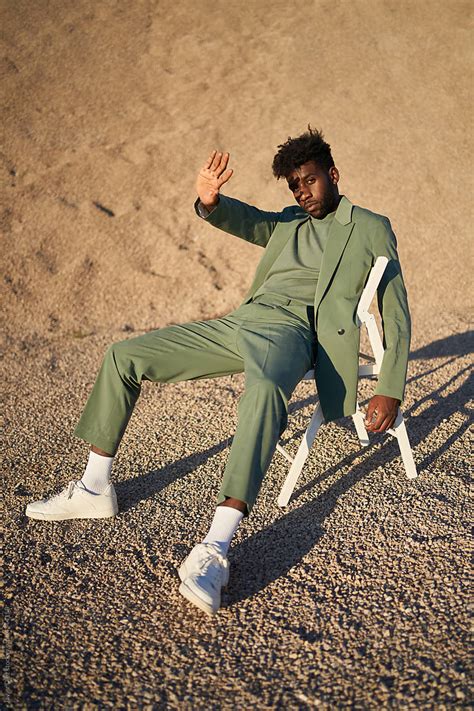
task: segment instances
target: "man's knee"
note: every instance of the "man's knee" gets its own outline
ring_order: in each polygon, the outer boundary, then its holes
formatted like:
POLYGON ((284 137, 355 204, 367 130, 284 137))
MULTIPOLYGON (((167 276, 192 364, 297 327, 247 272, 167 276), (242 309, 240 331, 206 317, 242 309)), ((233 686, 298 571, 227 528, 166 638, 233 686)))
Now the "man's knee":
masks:
POLYGON ((254 401, 254 407, 260 408, 262 406, 265 408, 269 406, 274 409, 285 413, 288 401, 284 391, 279 383, 273 378, 265 376, 253 381, 245 390, 243 399, 254 401))
POLYGON ((262 374, 259 378, 255 379, 247 389, 254 389, 258 392, 271 397, 280 397, 286 399, 282 388, 277 379, 271 376, 262 374))
POLYGON ((132 368, 134 368, 133 345, 131 342, 135 339, 126 339, 124 340, 118 341, 109 345, 105 354, 104 361, 108 361, 112 363, 116 369, 120 372, 128 371, 132 368))
POLYGON ((111 344, 107 348, 105 356, 113 359, 119 357, 126 354, 127 350, 127 340, 121 340, 123 341, 118 341, 111 344))

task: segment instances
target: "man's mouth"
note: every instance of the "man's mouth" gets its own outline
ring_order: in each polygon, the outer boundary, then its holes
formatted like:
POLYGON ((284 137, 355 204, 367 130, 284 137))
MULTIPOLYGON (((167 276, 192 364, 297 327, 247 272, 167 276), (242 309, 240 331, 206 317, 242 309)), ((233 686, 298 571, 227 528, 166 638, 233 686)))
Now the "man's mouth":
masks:
POLYGON ((303 205, 304 209, 308 209, 309 207, 314 206, 318 204, 317 201, 306 201, 303 205))

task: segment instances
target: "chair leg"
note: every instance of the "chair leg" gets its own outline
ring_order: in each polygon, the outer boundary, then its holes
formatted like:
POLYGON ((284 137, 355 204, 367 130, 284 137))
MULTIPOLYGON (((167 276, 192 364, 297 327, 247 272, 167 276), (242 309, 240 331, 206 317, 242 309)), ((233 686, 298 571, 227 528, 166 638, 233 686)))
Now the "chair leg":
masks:
POLYGON ((356 412, 352 416, 355 427, 361 446, 365 447, 369 445, 369 439, 367 431, 365 427, 364 420, 364 413, 360 410, 358 402, 356 408, 356 412))
POLYGON ((277 501, 278 504, 281 508, 287 505, 292 494, 298 478, 300 474, 314 440, 319 429, 324 420, 321 408, 319 401, 314 411, 309 425, 302 440, 292 464, 277 501))
POLYGON ((399 409, 393 428, 389 429, 388 432, 397 438, 398 443, 406 474, 409 479, 417 478, 417 471, 405 424, 401 410, 399 409))
POLYGON ((277 451, 279 451, 291 464, 294 460, 294 458, 290 456, 286 450, 278 443, 276 447, 277 451))

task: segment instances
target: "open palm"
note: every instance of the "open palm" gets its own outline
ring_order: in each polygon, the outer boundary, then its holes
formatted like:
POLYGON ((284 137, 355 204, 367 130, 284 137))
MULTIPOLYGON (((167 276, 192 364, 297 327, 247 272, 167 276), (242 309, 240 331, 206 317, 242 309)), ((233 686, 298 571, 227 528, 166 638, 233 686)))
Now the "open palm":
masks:
POLYGON ((202 203, 207 207, 213 207, 218 203, 219 195, 219 191, 222 185, 228 181, 232 175, 233 170, 227 167, 229 159, 229 153, 223 153, 213 150, 211 154, 199 172, 196 183, 196 191, 202 203))

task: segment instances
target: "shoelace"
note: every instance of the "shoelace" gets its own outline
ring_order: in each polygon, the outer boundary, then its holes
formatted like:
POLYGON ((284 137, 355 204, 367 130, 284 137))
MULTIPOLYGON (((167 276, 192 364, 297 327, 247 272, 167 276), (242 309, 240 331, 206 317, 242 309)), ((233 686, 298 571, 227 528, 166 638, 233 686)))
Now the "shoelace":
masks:
POLYGON ((50 502, 59 498, 63 498, 64 496, 68 499, 70 499, 72 495, 76 482, 76 480, 71 480, 68 485, 57 494, 51 497, 48 501, 50 502))
MULTIPOLYGON (((217 548, 211 544, 205 543, 207 555, 203 557, 201 569, 203 573, 207 573, 210 566, 214 561, 218 561, 225 570, 228 566, 228 562, 227 558, 223 556, 217 548)), ((215 569, 215 573, 222 571, 215 569)), ((214 583, 213 579, 211 582, 214 583)))

